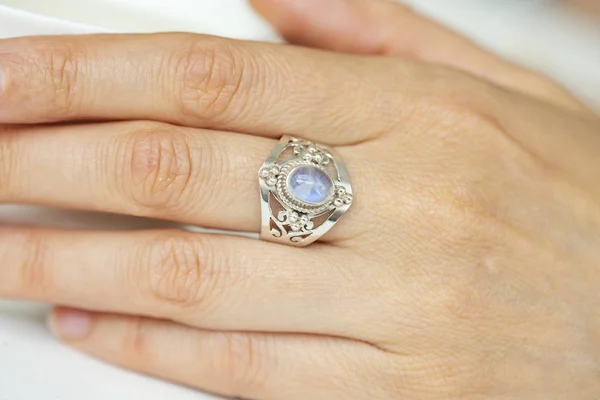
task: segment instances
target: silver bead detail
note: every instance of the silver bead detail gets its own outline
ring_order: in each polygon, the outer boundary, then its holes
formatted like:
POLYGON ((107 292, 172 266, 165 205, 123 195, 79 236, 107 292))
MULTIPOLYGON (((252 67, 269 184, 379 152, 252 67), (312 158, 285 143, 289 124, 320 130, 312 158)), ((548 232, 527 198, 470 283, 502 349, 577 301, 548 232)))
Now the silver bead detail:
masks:
POLYGON ((277 179, 272 177, 272 178, 267 179, 266 183, 268 184, 266 185, 273 186, 277 184, 277 179))
POLYGON ((292 212, 289 217, 290 221, 290 222, 294 223, 298 221, 299 220, 299 216, 296 212, 292 212))

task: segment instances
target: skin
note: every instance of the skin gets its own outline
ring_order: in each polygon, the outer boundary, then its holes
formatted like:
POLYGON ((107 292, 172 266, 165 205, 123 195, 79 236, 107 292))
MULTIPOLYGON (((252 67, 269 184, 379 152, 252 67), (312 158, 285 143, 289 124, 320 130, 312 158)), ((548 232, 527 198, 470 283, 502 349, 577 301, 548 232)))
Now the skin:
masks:
POLYGON ((570 0, 566 2, 571 4, 580 9, 587 14, 600 15, 600 3, 596 0, 570 0))
POLYGON ((4 202, 54 206, 151 217, 221 229, 259 231, 258 168, 283 132, 335 146, 349 167, 356 202, 340 223, 317 244, 302 250, 240 237, 167 230, 120 232, 69 231, 35 227, 2 226, 0 245, 0 297, 49 301, 61 305, 50 317, 52 329, 66 344, 111 363, 218 394, 249 399, 462 399, 598 399, 600 380, 600 117, 550 80, 490 55, 474 44, 393 2, 369 0, 310 1, 254 0, 254 6, 295 46, 243 42, 190 34, 87 36, 20 38, 0 41, 3 90, 0 96, 0 199, 4 202))

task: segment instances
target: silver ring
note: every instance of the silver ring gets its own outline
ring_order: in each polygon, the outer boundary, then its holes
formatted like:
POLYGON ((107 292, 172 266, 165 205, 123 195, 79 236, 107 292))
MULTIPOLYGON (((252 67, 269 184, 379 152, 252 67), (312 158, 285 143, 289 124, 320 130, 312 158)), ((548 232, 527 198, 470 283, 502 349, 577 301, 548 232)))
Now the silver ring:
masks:
POLYGON ((259 170, 259 179, 261 199, 261 239, 288 245, 302 247, 313 243, 329 231, 349 208, 353 201, 353 195, 347 171, 341 159, 333 149, 305 140, 284 135, 259 170))

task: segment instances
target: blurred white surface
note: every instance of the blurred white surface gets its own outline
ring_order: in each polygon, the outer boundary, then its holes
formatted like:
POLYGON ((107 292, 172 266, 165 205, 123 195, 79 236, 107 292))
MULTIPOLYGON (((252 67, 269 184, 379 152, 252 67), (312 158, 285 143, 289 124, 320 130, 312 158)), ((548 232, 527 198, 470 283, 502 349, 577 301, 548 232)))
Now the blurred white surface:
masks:
POLYGON ((600 110, 600 21, 570 12, 560 1, 548 0, 404 0, 419 10, 441 21, 505 57, 513 60, 554 77, 598 110, 600 110))
POLYGON ((51 1, 29 0, 0 0, 0 4, 39 14, 90 26, 95 30, 99 28, 122 32, 165 31, 193 31, 239 38, 262 39, 272 38, 275 34, 252 11, 247 2, 238 0, 93 0, 55 0, 51 1))
MULTIPOLYGON (((569 16, 556 7, 547 7, 544 0, 407 0, 417 8, 467 34, 501 54, 552 75, 588 101, 600 107, 600 26, 596 23, 569 16)), ((0 400, 160 400, 186 400, 211 398, 187 389, 116 369, 69 350, 51 338, 43 323, 46 307, 38 305, 0 302, 0 400)), ((276 40, 276 36, 249 8, 244 0, 94 0, 0 0, 0 38, 21 35, 110 31, 140 31, 185 30, 242 38, 276 40)), ((14 207, 1 207, 0 221, 41 223, 65 226, 92 226, 104 229, 118 227, 143 227, 153 223, 142 220, 14 207)))

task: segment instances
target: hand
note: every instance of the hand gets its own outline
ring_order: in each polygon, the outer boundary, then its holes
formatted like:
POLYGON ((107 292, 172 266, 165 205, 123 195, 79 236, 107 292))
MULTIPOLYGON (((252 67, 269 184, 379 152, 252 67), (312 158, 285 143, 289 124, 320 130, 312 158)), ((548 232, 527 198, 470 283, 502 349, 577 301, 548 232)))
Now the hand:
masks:
POLYGON ((302 250, 240 237, 167 230, 124 232, 71 231, 29 227, 3 227, 0 245, 0 296, 47 301, 74 308, 58 308, 51 317, 55 332, 69 345, 112 363, 219 394, 255 399, 597 399, 600 387, 600 119, 550 80, 498 59, 464 39, 391 2, 361 0, 304 2, 257 0, 253 3, 295 44, 321 47, 326 50, 238 41, 188 34, 43 37, 0 41, 3 92, 0 98, 0 195, 4 202, 26 203, 145 216, 216 228, 256 232, 260 226, 257 170, 283 132, 335 146, 348 166, 357 200, 343 220, 317 244, 302 250))

